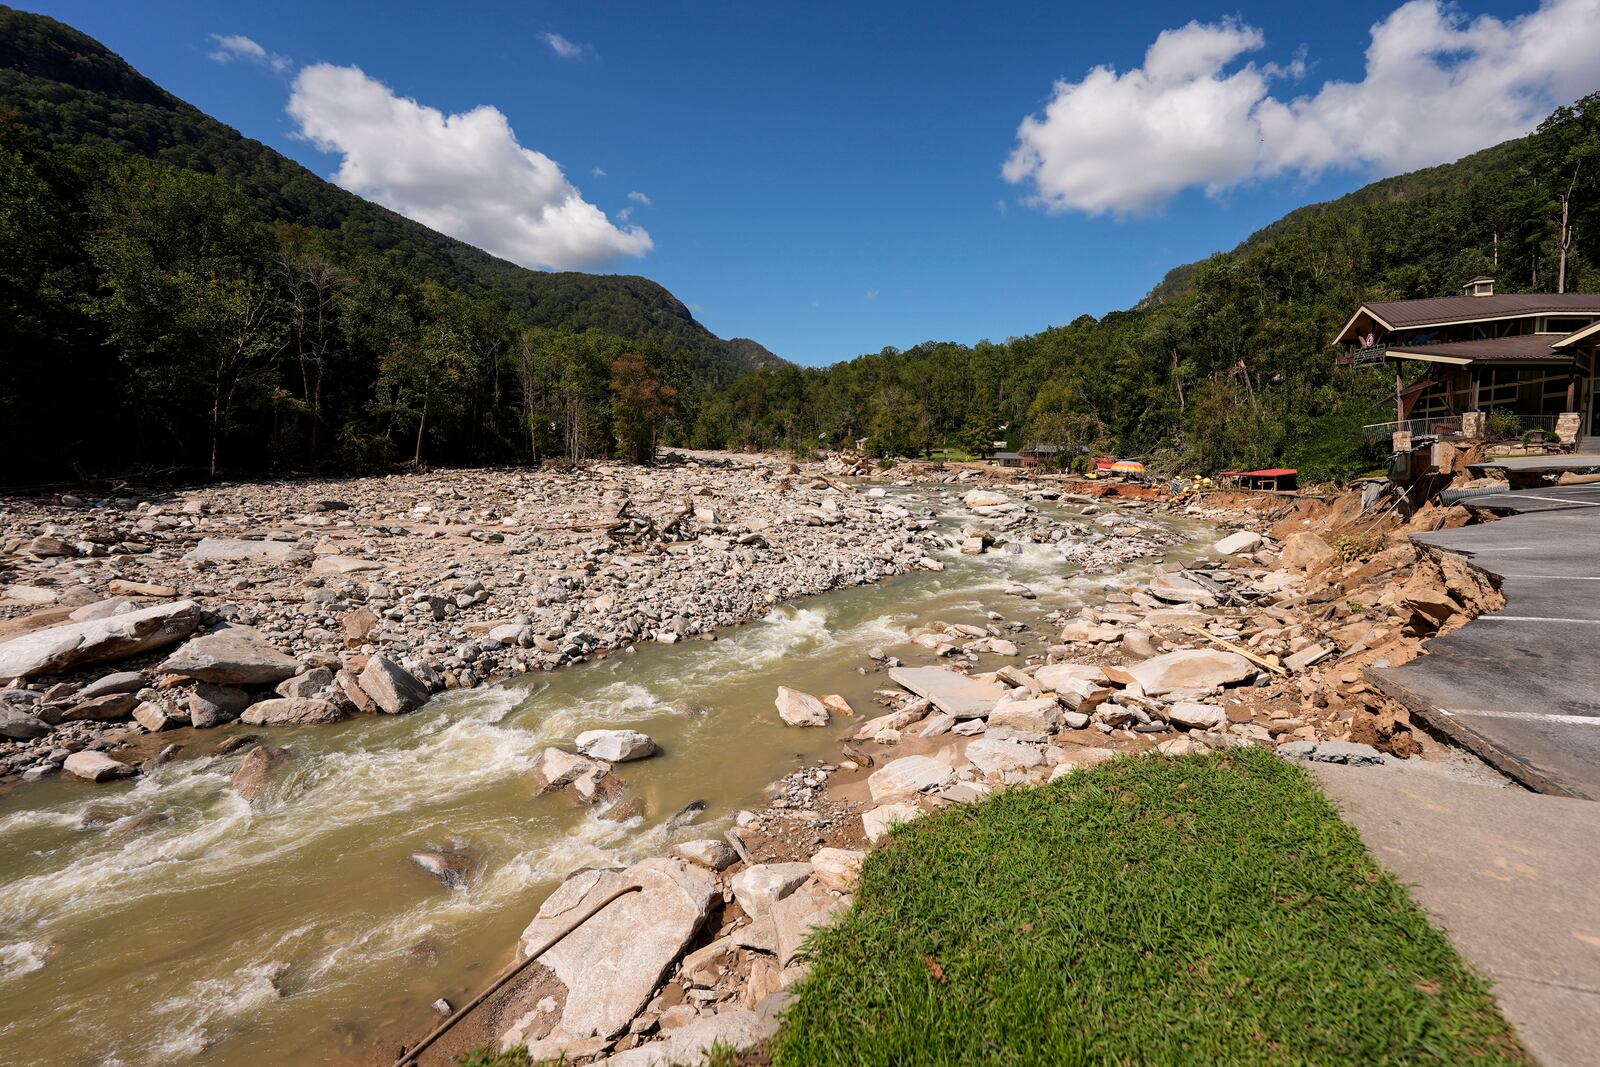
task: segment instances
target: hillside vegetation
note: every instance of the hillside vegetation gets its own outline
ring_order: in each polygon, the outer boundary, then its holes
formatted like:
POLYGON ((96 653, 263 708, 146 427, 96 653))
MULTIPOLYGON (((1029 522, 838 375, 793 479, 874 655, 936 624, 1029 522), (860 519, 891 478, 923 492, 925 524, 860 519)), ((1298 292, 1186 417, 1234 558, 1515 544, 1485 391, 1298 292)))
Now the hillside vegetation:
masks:
POLYGON ((1600 259, 1587 244, 1600 229, 1600 94, 1557 110, 1534 134, 1446 165, 1373 183, 1337 201, 1300 208, 1224 254, 1176 269, 1136 308, 997 343, 968 345, 931 341, 904 351, 888 349, 819 371, 788 367, 751 374, 701 408, 696 438, 701 444, 810 446, 861 439, 878 454, 916 454, 951 444, 981 452, 995 440, 1145 456, 1193 470, 1289 463, 1311 476, 1352 476, 1380 458, 1362 447, 1361 425, 1392 418, 1393 371, 1335 368, 1330 341, 1362 300, 1452 295, 1476 274, 1496 275, 1500 291, 1555 291, 1562 197, 1569 195, 1575 240, 1567 254, 1567 291, 1600 289, 1600 259))
POLYGON ((8 353, 0 382, 10 480, 139 466, 210 467, 213 451, 227 469, 362 465, 415 454, 418 435, 426 458, 466 461, 531 458, 574 449, 596 455, 618 447, 612 424, 611 362, 632 352, 670 392, 670 409, 649 432, 669 437, 691 421, 698 397, 754 367, 783 363, 755 341, 723 341, 708 332, 670 292, 644 277, 527 271, 348 193, 163 91, 99 43, 55 20, 0 6, 0 342, 8 353))

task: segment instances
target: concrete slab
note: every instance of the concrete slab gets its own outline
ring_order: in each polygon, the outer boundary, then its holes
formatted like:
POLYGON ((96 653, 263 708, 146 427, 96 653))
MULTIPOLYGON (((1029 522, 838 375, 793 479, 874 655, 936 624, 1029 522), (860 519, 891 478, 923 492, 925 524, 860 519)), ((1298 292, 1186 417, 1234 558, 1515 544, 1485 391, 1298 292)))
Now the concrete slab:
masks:
POLYGON ((1517 1029, 1526 1047, 1544 1067, 1577 1067, 1596 1063, 1600 1039, 1600 803, 1540 795, 1463 782, 1394 765, 1370 768, 1315 764, 1311 771, 1378 861, 1411 887, 1415 898, 1449 936, 1461 955, 1491 982, 1504 1013, 1517 1029))
POLYGON ((1469 465, 1474 469, 1496 469, 1519 473, 1554 473, 1572 471, 1579 472, 1600 470, 1600 455, 1579 453, 1539 456, 1503 457, 1469 465))
POLYGON ((1481 617, 1451 635, 1428 642, 1426 655, 1402 667, 1370 669, 1368 677, 1424 721, 1531 789, 1554 794, 1600 800, 1600 546, 1600 486, 1574 486, 1513 492, 1471 499, 1474 508, 1503 497, 1512 516, 1492 523, 1417 535, 1418 543, 1462 554, 1476 566, 1501 577, 1507 608, 1481 617))

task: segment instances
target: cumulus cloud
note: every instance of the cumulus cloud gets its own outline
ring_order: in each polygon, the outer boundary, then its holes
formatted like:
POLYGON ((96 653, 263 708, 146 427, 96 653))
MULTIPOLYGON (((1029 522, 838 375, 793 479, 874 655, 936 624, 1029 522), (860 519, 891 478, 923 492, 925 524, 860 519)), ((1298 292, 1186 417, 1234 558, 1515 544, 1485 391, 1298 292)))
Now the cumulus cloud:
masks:
POLYGON ((208 55, 213 60, 220 63, 239 61, 251 62, 267 67, 280 74, 292 67, 293 63, 289 56, 270 52, 253 39, 242 35, 227 35, 211 34, 215 47, 208 55))
POLYGON ((630 191, 627 195, 628 199, 644 206, 652 206, 652 201, 645 193, 638 191, 630 191))
POLYGON ((577 43, 558 33, 547 32, 542 35, 544 40, 557 55, 564 59, 579 59, 591 50, 590 46, 577 43))
POLYGON ((1530 130, 1554 107, 1600 87, 1600 0, 1544 0, 1537 10, 1506 20, 1488 16, 1469 19, 1441 0, 1411 0, 1372 26, 1361 81, 1327 81, 1308 94, 1285 98, 1274 89, 1304 77, 1306 65, 1299 59, 1287 66, 1240 60, 1266 46, 1263 32, 1233 19, 1166 30, 1148 49, 1142 66, 1122 73, 1101 65, 1078 81, 1058 80, 1043 112, 1024 118, 1002 172, 1007 181, 1030 187, 1030 202, 1053 212, 1140 214, 1157 209, 1183 188, 1200 187, 1214 194, 1250 180, 1290 173, 1311 178, 1336 167, 1387 175, 1447 161, 1530 130))
POLYGON ((602 168, 598 166, 594 166, 591 171, 592 176, 599 178, 603 178, 607 176, 607 172, 602 168))
POLYGON ((520 145, 505 115, 491 105, 452 115, 397 94, 358 68, 316 63, 299 71, 287 110, 298 124, 298 133, 322 149, 344 157, 334 180, 341 186, 433 228, 525 266, 560 269, 593 268, 622 256, 641 257, 654 246, 649 233, 636 226, 618 227, 599 208, 585 201, 552 158, 520 145))

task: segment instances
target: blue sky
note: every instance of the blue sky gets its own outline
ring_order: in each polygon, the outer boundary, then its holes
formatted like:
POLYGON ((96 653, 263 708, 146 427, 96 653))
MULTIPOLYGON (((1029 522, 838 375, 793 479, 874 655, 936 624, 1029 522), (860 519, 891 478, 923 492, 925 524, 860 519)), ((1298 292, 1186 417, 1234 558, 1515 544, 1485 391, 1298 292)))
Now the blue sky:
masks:
MULTIPOLYGON (((1591 18, 1596 0, 1461 6, 1457 22, 1386 4, 1208 6, 1191 4, 861 5, 490 3, 455 5, 278 2, 268 5, 143 0, 139 3, 25 2, 96 37, 175 94, 328 177, 340 171, 349 117, 336 107, 350 87, 387 91, 451 115, 488 104, 503 114, 520 146, 555 161, 604 229, 605 271, 644 274, 669 287, 719 336, 752 336, 787 358, 817 364, 923 340, 997 340, 1132 305, 1172 266, 1226 248, 1301 203, 1337 196, 1380 174, 1456 156, 1526 128, 1551 100, 1600 86, 1600 73, 1532 71, 1506 85, 1521 55, 1498 29, 1517 29, 1526 49, 1591 18), (1415 122, 1431 86, 1393 81, 1417 65, 1404 55, 1379 79, 1365 57, 1374 24, 1387 19, 1397 49, 1441 53, 1436 72, 1474 117, 1483 109, 1472 94, 1516 100, 1485 118, 1415 122), (1373 115, 1451 129, 1405 149, 1375 144, 1373 115), (307 69, 354 68, 291 116, 286 106, 307 69), (267 56, 222 63, 216 35, 249 37, 267 56), (1123 80, 1167 30, 1170 56, 1144 80, 1123 80), (1040 115, 1037 135, 1004 176, 1027 115, 1040 115), (1354 88, 1294 106, 1332 80, 1354 88), (1057 78, 1073 84, 1048 117, 1057 78), (1140 116, 1175 115, 1166 126, 1141 128, 1140 116), (1473 26, 1462 20, 1487 15, 1506 22, 1473 26)), ((488 186, 446 175, 448 204, 422 204, 414 214, 435 221, 488 186)), ((367 171, 394 163, 367 146, 367 171)), ((411 199, 442 195, 432 185, 411 199)))

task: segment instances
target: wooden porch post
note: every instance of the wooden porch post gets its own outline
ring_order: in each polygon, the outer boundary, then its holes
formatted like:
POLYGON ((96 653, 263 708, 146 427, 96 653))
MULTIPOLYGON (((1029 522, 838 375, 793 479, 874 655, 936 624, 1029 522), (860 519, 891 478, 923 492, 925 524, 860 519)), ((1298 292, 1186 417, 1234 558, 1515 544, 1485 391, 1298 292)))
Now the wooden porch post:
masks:
POLYGON ((1400 371, 1397 366, 1395 377, 1395 386, 1396 420, 1397 424, 1405 422, 1402 393, 1403 391, 1403 380, 1400 371))

